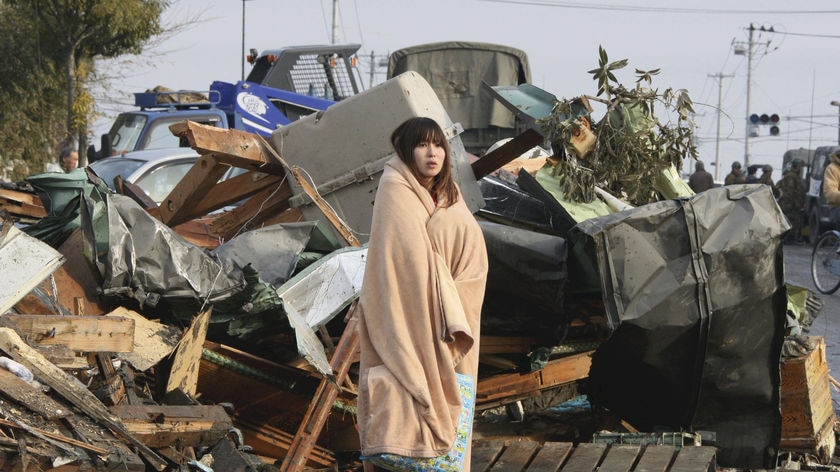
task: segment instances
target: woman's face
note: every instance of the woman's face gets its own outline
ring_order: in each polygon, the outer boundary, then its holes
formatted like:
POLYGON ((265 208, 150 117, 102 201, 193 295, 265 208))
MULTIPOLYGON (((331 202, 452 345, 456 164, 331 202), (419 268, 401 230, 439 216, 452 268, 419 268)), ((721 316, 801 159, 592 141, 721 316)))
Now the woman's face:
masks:
POLYGON ((419 143, 414 149, 413 154, 414 161, 418 171, 423 178, 428 182, 441 172, 445 157, 445 152, 443 147, 435 143, 429 142, 419 143))

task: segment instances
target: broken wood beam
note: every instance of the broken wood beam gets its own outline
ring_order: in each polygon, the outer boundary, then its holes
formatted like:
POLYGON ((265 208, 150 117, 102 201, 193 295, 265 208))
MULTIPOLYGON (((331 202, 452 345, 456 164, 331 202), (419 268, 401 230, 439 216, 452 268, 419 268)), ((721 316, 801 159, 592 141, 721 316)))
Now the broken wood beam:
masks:
POLYGON ((275 188, 280 185, 285 177, 253 171, 248 172, 220 182, 196 204, 193 210, 193 218, 202 216, 251 197, 268 188, 275 188))
POLYGON ((233 425, 233 421, 221 405, 119 405, 110 407, 110 411, 119 417, 129 432, 151 448, 159 448, 175 444, 181 446, 210 447, 227 435, 233 425))
POLYGON ((201 154, 213 154, 215 159, 219 162, 242 168, 280 175, 285 175, 284 166, 272 157, 270 144, 259 135, 236 129, 225 129, 189 121, 182 121, 169 126, 173 134, 188 141, 191 147, 201 154))
POLYGON ((544 137, 534 129, 530 128, 501 146, 472 163, 472 167, 474 175, 477 180, 482 178, 490 174, 518 157, 530 149, 542 143, 544 137))
POLYGON ((89 316, 33 315, 18 315, 8 314, 0 318, 0 326, 12 328, 31 343, 39 346, 46 345, 63 345, 74 351, 83 352, 131 352, 134 348, 135 322, 132 318, 118 317, 89 316))
POLYGON ((168 226, 174 226, 192 219, 194 214, 193 209, 216 184, 223 175, 231 168, 227 165, 222 164, 212 155, 202 155, 193 165, 164 199, 159 208, 160 220, 168 226))

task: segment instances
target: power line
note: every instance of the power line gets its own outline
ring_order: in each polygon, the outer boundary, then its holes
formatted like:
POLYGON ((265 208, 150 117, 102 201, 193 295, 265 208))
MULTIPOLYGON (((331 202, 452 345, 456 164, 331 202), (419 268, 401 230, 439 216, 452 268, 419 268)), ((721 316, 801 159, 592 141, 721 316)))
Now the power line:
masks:
POLYGON ((489 2, 532 5, 564 8, 598 10, 607 10, 654 13, 700 14, 782 14, 786 15, 797 14, 840 14, 840 10, 730 10, 694 8, 677 8, 638 6, 630 5, 598 4, 549 0, 482 0, 489 2))

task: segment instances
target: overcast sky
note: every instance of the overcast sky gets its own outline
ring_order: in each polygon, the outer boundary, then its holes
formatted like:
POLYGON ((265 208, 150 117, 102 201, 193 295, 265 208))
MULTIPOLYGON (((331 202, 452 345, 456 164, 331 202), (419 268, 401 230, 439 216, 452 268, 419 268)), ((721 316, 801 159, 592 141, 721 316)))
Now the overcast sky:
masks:
MULTIPOLYGON (((766 127, 759 128, 760 136, 751 139, 750 163, 768 163, 779 169, 785 150, 837 144, 840 109, 830 103, 840 99, 840 30, 840 3, 835 0, 783 1, 737 1, 707 0, 661 1, 625 0, 564 1, 554 0, 339 0, 338 43, 360 43, 360 69, 367 88, 371 52, 379 61, 397 49, 425 43, 453 40, 489 42, 515 47, 528 53, 533 84, 561 98, 597 93, 596 85, 587 71, 597 66, 599 45, 604 47, 611 60, 628 59, 631 65, 618 78, 632 86, 634 69, 662 69, 653 84, 659 88, 687 89, 695 103, 698 140, 701 158, 714 175, 714 161, 719 155, 722 179, 733 160, 745 161, 747 56, 735 54, 736 46, 747 47, 749 26, 754 25, 750 113, 779 113, 781 134, 769 137, 766 127), (716 144, 719 92, 721 97, 720 153, 716 144)), ((333 0, 175 0, 165 15, 166 24, 180 24, 195 17, 199 20, 144 54, 134 67, 119 65, 128 75, 111 93, 126 96, 107 105, 97 132, 103 132, 116 113, 130 108, 130 93, 161 85, 176 89, 206 90, 214 80, 235 82, 242 77, 243 9, 245 49, 265 50, 294 45, 331 43, 333 0)), ((385 68, 375 69, 375 84, 385 79, 385 68)))

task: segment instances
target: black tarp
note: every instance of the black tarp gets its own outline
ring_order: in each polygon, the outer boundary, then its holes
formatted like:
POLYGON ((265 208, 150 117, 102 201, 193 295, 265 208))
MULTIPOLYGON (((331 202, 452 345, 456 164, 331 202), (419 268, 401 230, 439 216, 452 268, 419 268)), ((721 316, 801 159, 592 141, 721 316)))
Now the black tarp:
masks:
POLYGON ((587 390, 591 401, 613 410, 641 430, 674 429, 715 432, 720 466, 746 468, 773 468, 780 434, 780 353, 784 337, 786 301, 781 238, 789 228, 767 185, 738 185, 712 189, 687 199, 664 201, 579 223, 569 234, 570 244, 588 249, 569 254, 587 253, 599 272, 605 310, 611 325, 611 334, 594 353, 587 390))

